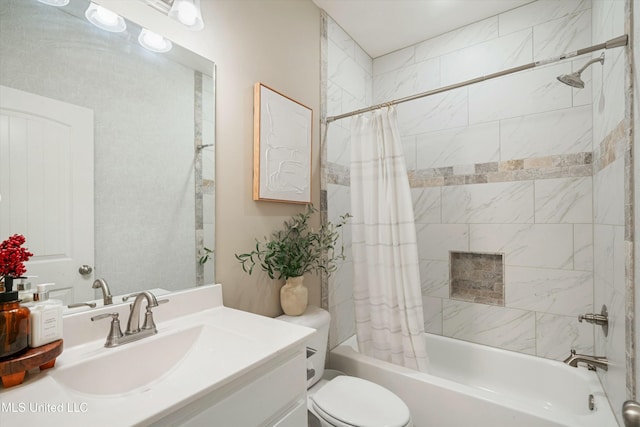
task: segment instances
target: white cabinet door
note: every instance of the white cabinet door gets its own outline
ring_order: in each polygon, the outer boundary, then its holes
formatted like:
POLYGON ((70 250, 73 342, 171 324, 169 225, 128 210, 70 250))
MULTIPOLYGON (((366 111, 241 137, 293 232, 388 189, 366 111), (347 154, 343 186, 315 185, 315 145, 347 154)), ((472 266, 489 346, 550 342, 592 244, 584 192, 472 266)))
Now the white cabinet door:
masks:
POLYGON ((92 287, 93 274, 81 275, 78 269, 83 265, 94 266, 93 154, 93 111, 88 109, 0 85, 0 241, 16 233, 25 235, 26 245, 34 255, 26 265, 28 276, 38 276, 30 281, 34 284, 53 282, 57 285, 51 295, 66 302, 95 299, 92 287))

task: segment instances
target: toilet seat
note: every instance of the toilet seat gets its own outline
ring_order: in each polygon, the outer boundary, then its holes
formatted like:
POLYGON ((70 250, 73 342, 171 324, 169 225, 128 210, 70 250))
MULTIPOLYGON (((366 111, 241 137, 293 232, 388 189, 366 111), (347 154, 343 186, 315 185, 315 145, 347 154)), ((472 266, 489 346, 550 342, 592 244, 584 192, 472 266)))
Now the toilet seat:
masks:
POLYGON ((338 376, 322 387, 310 398, 316 412, 328 422, 340 427, 370 427, 374 426, 403 427, 410 423, 410 415, 408 407, 400 398, 385 388, 366 380, 349 376, 338 376))

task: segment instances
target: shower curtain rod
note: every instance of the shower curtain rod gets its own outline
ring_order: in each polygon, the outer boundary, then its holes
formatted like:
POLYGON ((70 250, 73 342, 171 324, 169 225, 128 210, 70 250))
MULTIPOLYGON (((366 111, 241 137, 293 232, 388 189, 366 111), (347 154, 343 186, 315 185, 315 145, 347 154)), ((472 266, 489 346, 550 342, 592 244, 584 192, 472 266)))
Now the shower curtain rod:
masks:
POLYGON ((626 46, 628 42, 628 36, 627 34, 611 39, 606 42, 595 45, 572 52, 566 53, 556 57, 534 62, 524 65, 508 69, 447 86, 394 100, 343 114, 326 117, 327 124, 337 120, 360 114, 382 108, 388 106, 394 105, 421 98, 440 93, 470 85, 532 68, 557 62, 566 59, 604 49, 608 49, 626 46))

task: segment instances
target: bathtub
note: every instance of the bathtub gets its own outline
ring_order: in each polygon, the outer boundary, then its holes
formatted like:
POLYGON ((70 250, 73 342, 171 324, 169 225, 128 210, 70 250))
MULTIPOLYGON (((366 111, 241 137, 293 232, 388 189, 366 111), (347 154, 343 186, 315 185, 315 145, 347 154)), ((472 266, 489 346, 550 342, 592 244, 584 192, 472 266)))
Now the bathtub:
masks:
POLYGON ((419 372, 358 354, 355 336, 330 351, 327 367, 375 382, 395 392, 410 408, 415 427, 457 427, 464 426, 487 427, 614 427, 618 425, 596 373, 583 367, 574 368, 560 362, 426 333, 427 348, 430 362, 429 373, 419 372), (590 410, 590 399, 594 403, 590 410))

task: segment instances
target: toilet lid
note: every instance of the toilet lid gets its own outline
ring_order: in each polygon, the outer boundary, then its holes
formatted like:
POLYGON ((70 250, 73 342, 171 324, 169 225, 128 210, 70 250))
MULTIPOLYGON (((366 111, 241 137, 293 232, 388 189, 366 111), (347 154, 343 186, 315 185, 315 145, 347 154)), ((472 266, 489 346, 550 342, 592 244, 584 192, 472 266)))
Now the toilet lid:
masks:
POLYGON ((350 426, 365 427, 383 426, 388 427, 402 427, 407 425, 410 419, 409 409, 403 401, 389 390, 369 381, 349 376, 337 376, 310 397, 317 408, 334 418, 350 426))

